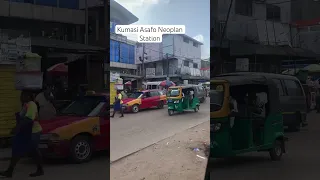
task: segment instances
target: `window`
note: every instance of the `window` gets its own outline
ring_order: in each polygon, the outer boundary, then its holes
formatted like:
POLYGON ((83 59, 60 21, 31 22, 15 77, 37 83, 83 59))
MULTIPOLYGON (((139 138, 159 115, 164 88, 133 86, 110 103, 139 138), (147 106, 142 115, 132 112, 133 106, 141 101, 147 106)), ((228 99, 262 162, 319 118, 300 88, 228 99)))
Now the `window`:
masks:
POLYGON ((184 66, 189 67, 189 61, 184 61, 184 66))
POLYGON ((301 96, 303 95, 301 87, 299 83, 293 80, 284 80, 285 85, 287 89, 287 92, 289 96, 301 96))
POLYGON ((189 43, 189 39, 188 39, 185 37, 183 37, 183 41, 186 43, 189 43))
POLYGON ((236 0, 235 7, 235 13, 238 14, 246 16, 252 16, 253 12, 252 14, 252 8, 253 10, 252 5, 253 7, 252 2, 252 0, 236 0))
POLYGON ((282 84, 280 80, 278 79, 273 79, 273 82, 276 84, 279 91, 279 96, 284 96, 285 95, 284 90, 282 86, 282 84))
POLYGON ((120 46, 121 50, 120 48, 121 56, 120 61, 121 63, 125 63, 128 64, 129 62, 129 48, 128 44, 123 43, 122 42, 120 46))
POLYGON ((155 91, 151 91, 150 93, 151 97, 159 96, 159 92, 155 91))
POLYGON ((193 63, 193 68, 198 68, 198 64, 197 63, 193 63))
POLYGON ((267 20, 280 21, 281 21, 281 8, 278 6, 273 5, 269 4, 267 4, 266 7, 266 14, 267 20))
POLYGON ((198 47, 198 43, 194 42, 193 41, 193 46, 196 47, 198 47))
POLYGON ((135 50, 134 46, 130 45, 129 46, 129 64, 135 64, 135 50))

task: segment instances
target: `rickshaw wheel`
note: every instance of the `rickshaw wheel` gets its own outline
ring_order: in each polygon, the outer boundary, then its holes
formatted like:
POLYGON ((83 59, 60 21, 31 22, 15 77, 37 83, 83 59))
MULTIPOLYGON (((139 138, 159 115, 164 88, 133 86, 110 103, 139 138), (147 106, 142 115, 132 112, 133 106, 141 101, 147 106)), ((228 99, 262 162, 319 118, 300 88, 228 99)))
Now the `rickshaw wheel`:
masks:
POLYGON ((196 106, 196 108, 194 108, 194 112, 198 112, 199 110, 199 106, 196 106))
POLYGON ((168 110, 168 115, 171 116, 175 113, 174 112, 173 110, 168 110))
POLYGON ((273 148, 272 149, 271 148, 269 152, 271 159, 271 160, 275 161, 279 161, 281 158, 284 151, 283 147, 283 143, 279 140, 276 140, 273 148))

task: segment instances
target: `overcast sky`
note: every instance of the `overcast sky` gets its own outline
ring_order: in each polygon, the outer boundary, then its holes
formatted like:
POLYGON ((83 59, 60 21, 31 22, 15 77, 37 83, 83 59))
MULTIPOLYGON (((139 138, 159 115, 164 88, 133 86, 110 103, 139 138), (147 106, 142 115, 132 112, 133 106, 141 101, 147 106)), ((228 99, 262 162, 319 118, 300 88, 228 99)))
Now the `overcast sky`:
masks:
MULTIPOLYGON (((138 22, 133 24, 146 25, 186 25, 186 35, 193 37, 204 44, 202 48, 202 58, 206 58, 210 57, 210 0, 115 0, 120 4, 130 11, 139 18, 138 22)), ((128 36, 128 38, 133 40, 137 40, 135 36, 128 36)))

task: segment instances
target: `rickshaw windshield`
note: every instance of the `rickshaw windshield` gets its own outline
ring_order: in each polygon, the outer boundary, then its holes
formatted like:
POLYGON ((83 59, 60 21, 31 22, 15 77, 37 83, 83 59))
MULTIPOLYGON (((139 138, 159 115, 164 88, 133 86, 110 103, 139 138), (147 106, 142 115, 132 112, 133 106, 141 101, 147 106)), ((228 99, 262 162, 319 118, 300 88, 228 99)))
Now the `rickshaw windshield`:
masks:
POLYGON ((178 97, 180 94, 180 90, 178 88, 172 89, 174 88, 170 88, 167 93, 167 96, 170 97, 178 97))
POLYGON ((223 104, 224 98, 224 86, 222 85, 215 84, 211 84, 210 87, 210 108, 212 112, 217 111, 221 109, 223 104))

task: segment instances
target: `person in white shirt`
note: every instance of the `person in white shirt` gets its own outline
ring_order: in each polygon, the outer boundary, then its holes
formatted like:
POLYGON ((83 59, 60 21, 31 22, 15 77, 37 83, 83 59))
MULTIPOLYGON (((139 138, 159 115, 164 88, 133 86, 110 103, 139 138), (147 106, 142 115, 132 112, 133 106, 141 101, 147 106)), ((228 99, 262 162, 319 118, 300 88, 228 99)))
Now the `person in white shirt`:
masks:
MULTIPOLYGON (((231 96, 230 95, 229 103, 230 103, 232 107, 230 109, 231 114, 232 112, 237 113, 238 111, 238 104, 236 100, 231 96)), ((231 116, 233 117, 230 117, 230 127, 232 128, 234 126, 235 116, 231 116)))
POLYGON ((36 96, 35 100, 39 105, 40 106, 39 111, 39 120, 48 120, 56 116, 57 113, 55 108, 53 104, 52 103, 53 98, 54 98, 52 93, 49 88, 45 88, 43 91, 36 96))

